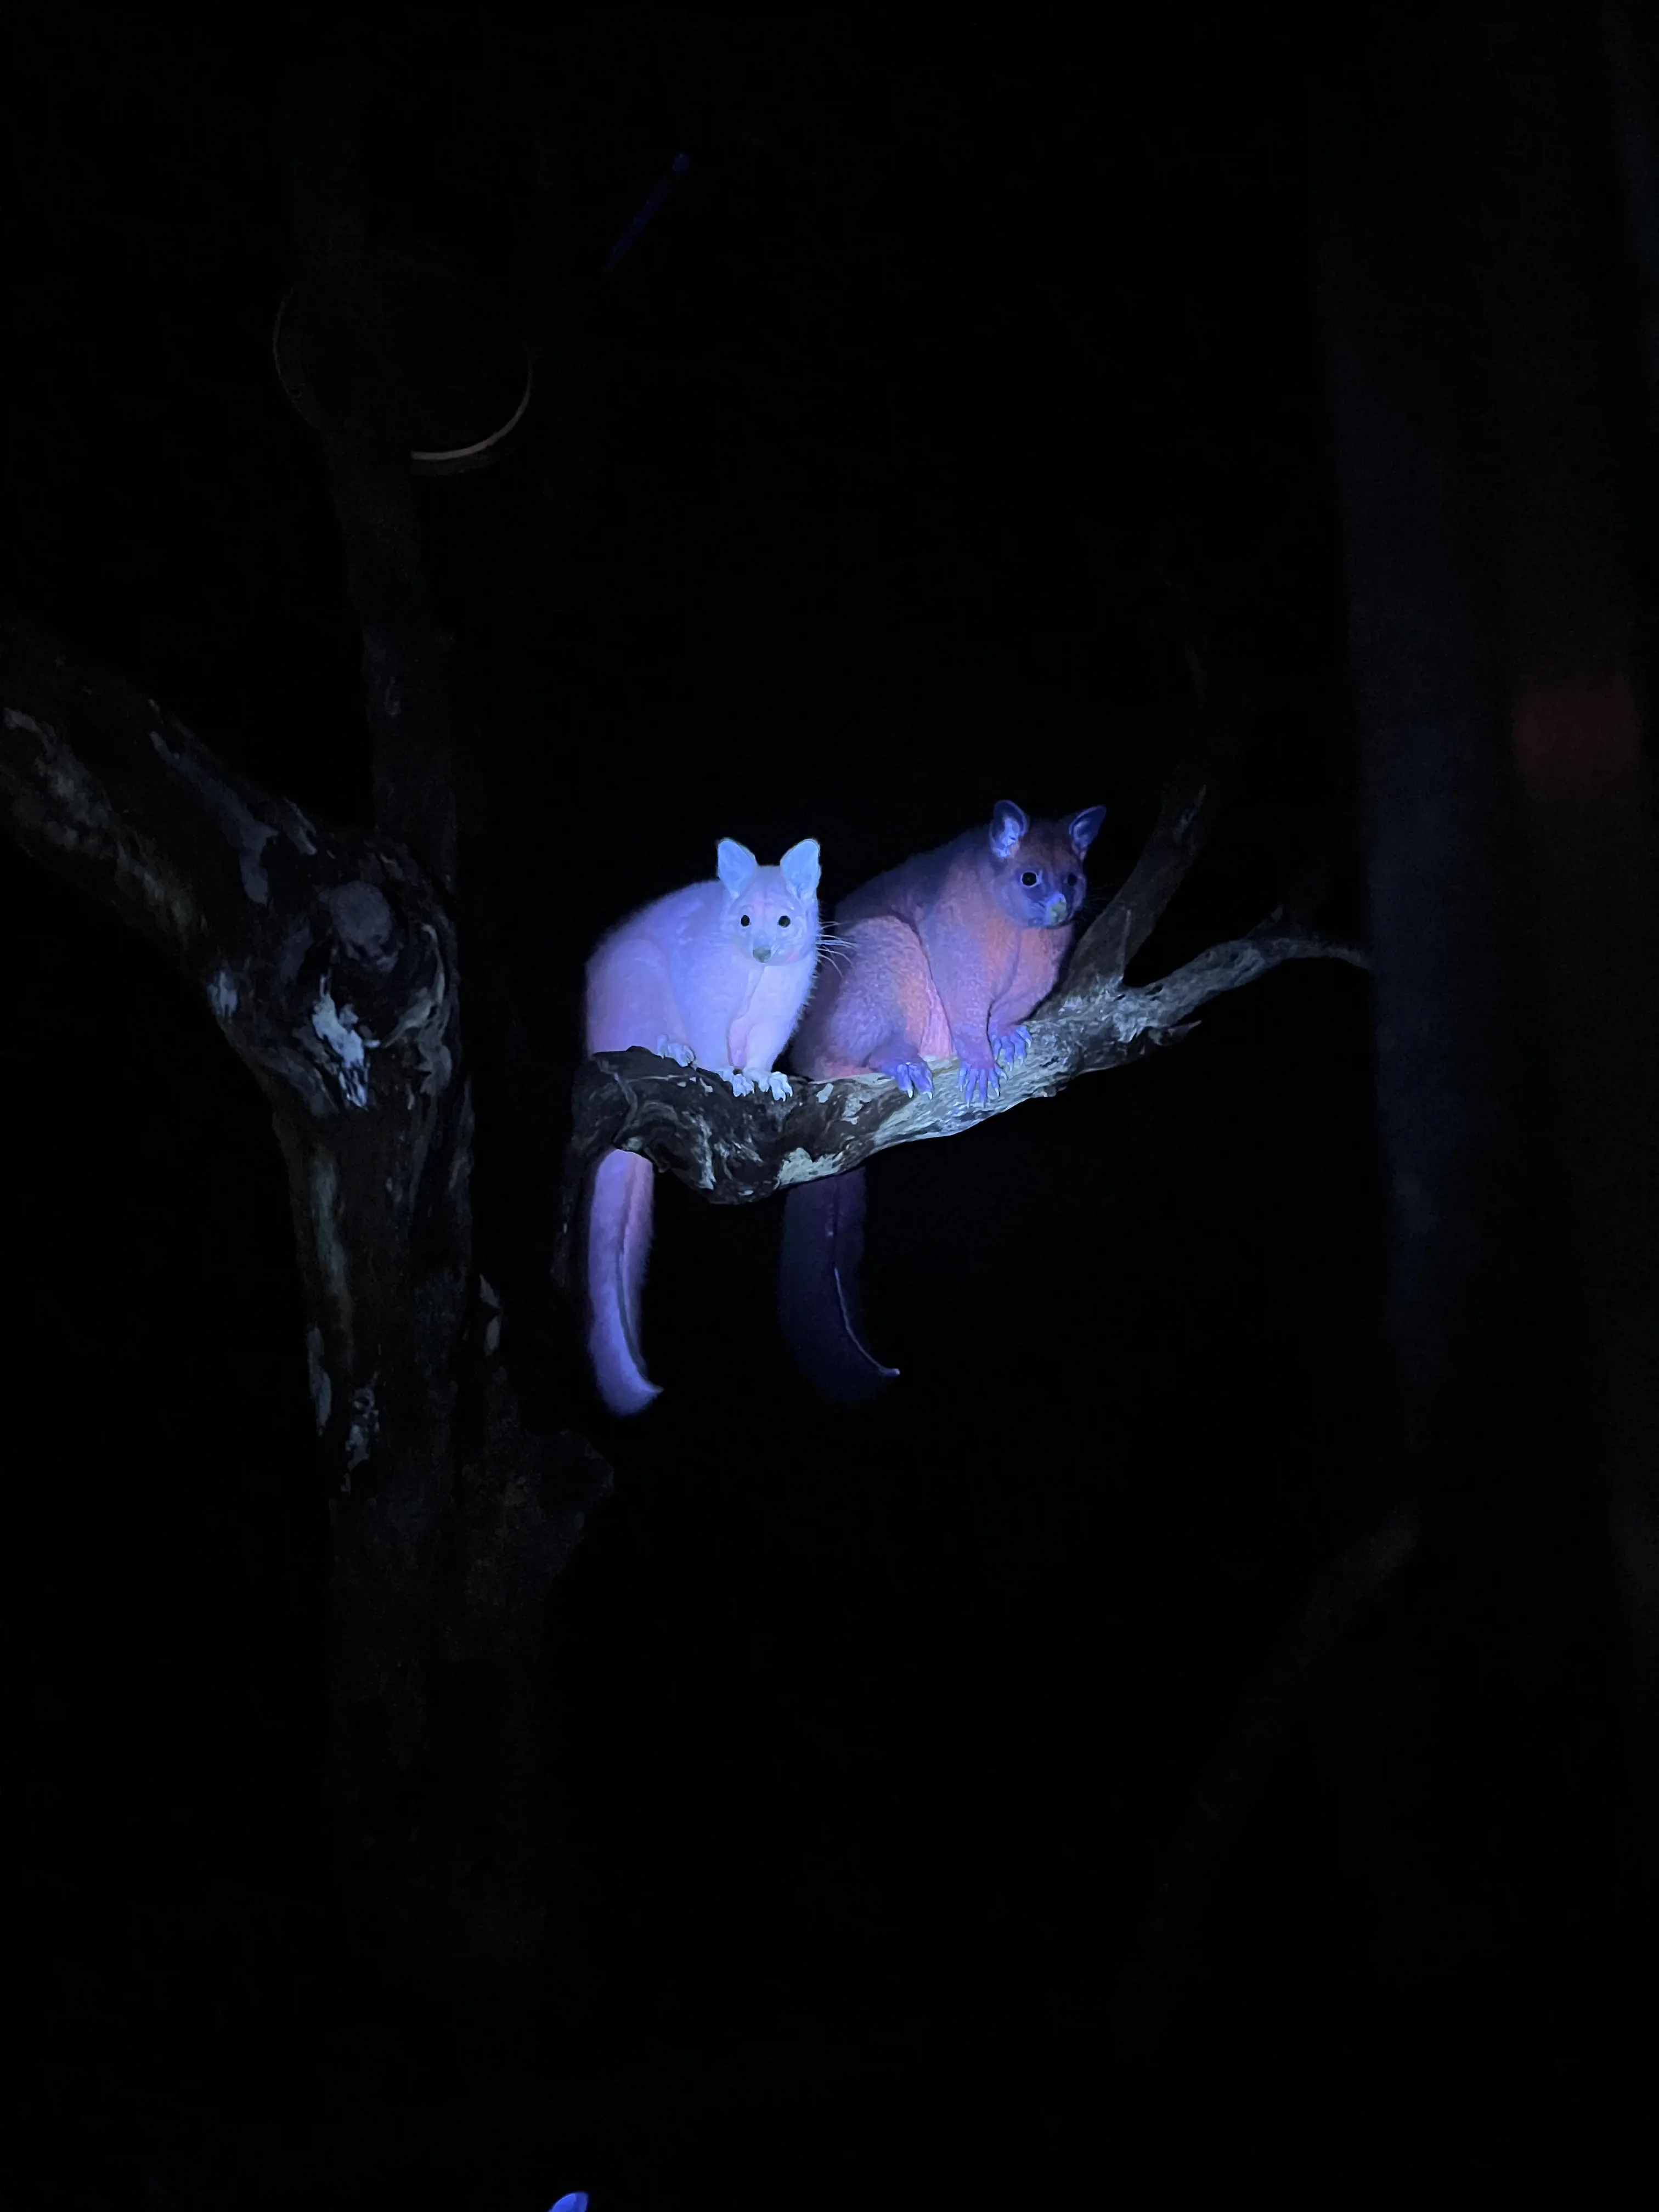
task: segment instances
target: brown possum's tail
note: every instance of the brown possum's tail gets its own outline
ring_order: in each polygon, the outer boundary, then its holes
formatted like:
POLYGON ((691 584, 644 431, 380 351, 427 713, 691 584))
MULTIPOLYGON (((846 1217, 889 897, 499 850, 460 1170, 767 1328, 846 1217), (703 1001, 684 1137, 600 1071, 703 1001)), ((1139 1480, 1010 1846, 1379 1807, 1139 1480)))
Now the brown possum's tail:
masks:
POLYGON ((863 1343, 859 1281, 866 1200, 866 1170, 857 1168, 848 1173, 795 1186, 786 1194, 779 1282, 779 1314, 787 1340, 801 1371, 825 1395, 845 1404, 874 1396, 899 1371, 881 1364, 863 1343))
POLYGON ((614 1413, 625 1416, 641 1411, 659 1392, 646 1374, 639 1346, 640 1302, 651 1237, 653 1169, 637 1153, 614 1149, 601 1155, 594 1172, 588 1209, 586 1266, 590 1311, 589 1348, 601 1397, 614 1413))

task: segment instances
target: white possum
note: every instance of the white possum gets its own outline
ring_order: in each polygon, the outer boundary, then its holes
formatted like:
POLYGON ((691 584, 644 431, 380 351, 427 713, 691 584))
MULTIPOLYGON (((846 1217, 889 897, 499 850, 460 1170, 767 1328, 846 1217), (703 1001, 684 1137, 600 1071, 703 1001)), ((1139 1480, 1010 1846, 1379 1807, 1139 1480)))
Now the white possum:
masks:
MULTIPOLYGON (((807 838, 789 849, 776 866, 762 868, 747 848, 727 838, 718 844, 718 878, 670 894, 624 920, 601 941, 587 963, 585 1011, 586 1045, 589 1054, 642 1047, 683 1066, 693 1064, 720 1075, 740 1097, 760 1089, 781 1100, 789 1097, 789 1080, 774 1066, 799 1020, 811 988, 819 946, 817 842, 807 838)), ((600 1395, 614 1413, 636 1413, 659 1393, 645 1372, 640 1349, 640 1302, 651 1231, 653 1168, 637 1153, 616 1149, 602 1155, 594 1171, 587 1221, 589 1346, 600 1395)))

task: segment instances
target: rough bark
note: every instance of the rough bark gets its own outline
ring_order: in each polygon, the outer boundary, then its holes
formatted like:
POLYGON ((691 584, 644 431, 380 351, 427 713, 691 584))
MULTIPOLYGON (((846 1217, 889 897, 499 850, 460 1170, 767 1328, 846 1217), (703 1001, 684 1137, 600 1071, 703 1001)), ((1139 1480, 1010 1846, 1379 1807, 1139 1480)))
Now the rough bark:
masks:
POLYGON ((489 1356, 495 1333, 471 1261, 471 1114, 460 1051, 454 929, 447 901, 406 850, 386 837, 321 825, 235 774, 155 701, 83 660, 29 620, 0 620, 0 786, 12 835, 30 854, 115 909, 198 994, 268 1100, 288 1175, 305 1315, 310 1384, 332 1526, 335 1787, 349 1896, 400 1923, 386 1938, 403 1956, 431 1947, 485 1980, 514 1972, 533 1907, 532 1841, 521 1758, 505 1758, 502 1804, 478 1814, 493 1847, 473 1837, 452 1865, 417 1865, 411 1857, 423 1778, 441 1753, 429 1740, 434 1681, 447 1671, 483 1659, 501 1674, 495 1722, 517 1743, 525 1698, 510 1694, 534 1651, 543 1601, 609 1476, 580 1438, 530 1432, 489 1356))

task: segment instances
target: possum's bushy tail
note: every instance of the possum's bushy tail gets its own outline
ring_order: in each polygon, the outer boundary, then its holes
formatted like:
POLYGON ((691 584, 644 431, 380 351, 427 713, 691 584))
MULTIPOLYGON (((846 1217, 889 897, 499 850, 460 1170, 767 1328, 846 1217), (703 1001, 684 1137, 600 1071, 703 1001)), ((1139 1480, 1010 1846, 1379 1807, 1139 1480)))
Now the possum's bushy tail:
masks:
POLYGON ((801 1372, 826 1396, 843 1403, 859 1402, 872 1396, 898 1373, 878 1361, 863 1342, 859 1283, 866 1200, 866 1171, 857 1168, 845 1174, 796 1185, 786 1195, 779 1279, 779 1311, 785 1336, 801 1372))
POLYGON ((625 1416, 639 1412, 660 1393, 646 1374, 640 1349, 640 1305, 652 1229, 653 1169, 640 1154, 615 1149, 602 1155, 594 1171, 587 1219, 586 1267, 590 1313, 589 1347, 599 1392, 612 1413, 625 1416))

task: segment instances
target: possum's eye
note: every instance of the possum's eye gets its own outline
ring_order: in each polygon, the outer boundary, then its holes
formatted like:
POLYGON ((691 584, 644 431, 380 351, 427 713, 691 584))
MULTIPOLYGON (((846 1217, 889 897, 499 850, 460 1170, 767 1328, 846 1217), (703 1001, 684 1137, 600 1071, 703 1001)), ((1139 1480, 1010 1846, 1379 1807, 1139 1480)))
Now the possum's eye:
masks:
POLYGON ((1074 884, 1079 879, 1077 872, 1073 871, 1066 873, 1064 879, 1067 885, 1074 884))
POLYGON ((1022 884, 1027 887, 1034 886, 1038 879, 1035 872, 1028 870, 1023 872, 1021 878, 1022 884))
POLYGON ((787 914, 779 915, 779 927, 787 928, 791 926, 791 917, 787 914))
POLYGON ((750 917, 749 914, 745 913, 740 916, 740 922, 742 927, 747 927, 750 926, 750 917))

